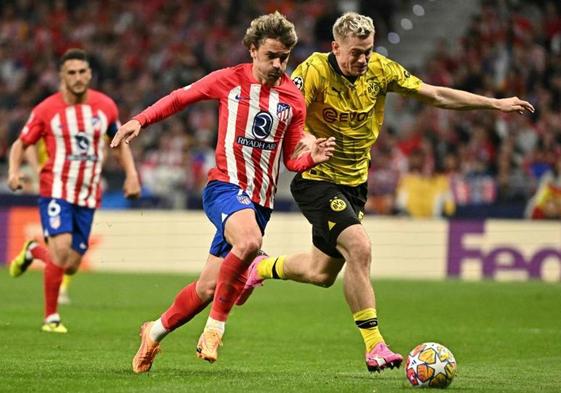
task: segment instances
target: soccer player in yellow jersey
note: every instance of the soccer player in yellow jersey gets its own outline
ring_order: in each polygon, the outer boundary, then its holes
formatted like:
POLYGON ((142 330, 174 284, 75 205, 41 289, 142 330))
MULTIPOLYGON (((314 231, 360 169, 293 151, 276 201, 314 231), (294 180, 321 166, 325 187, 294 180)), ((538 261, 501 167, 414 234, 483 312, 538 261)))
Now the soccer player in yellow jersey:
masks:
POLYGON ((248 280, 237 304, 243 304, 255 286, 270 278, 298 281, 326 287, 331 286, 345 263, 346 267, 343 280, 345 297, 366 346, 366 364, 369 371, 377 371, 400 366, 403 357, 388 348, 379 330, 374 292, 370 281, 371 243, 361 221, 367 196, 367 179, 371 147, 378 137, 383 121, 386 93, 393 92, 415 98, 437 107, 456 110, 491 109, 506 112, 535 111, 531 104, 516 97, 501 99, 490 98, 454 89, 426 84, 395 62, 373 51, 375 30, 371 17, 350 12, 341 16, 333 26, 332 53, 315 53, 297 67, 293 74, 293 80, 304 94, 307 107, 306 130, 316 138, 336 137, 336 148, 332 159, 296 176, 291 185, 291 191, 302 212, 312 225, 313 247, 310 251, 288 256, 256 258, 250 267, 248 280))

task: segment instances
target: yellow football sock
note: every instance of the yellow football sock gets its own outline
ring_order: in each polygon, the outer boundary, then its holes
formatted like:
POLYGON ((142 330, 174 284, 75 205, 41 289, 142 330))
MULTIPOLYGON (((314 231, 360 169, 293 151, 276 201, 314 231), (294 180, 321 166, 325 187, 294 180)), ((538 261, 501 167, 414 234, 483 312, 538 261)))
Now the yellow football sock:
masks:
POLYGON ((257 272, 259 276, 264 279, 284 279, 284 262, 286 257, 285 255, 277 257, 268 257, 260 261, 257 266, 257 272))
POLYGON ((60 288, 63 290, 67 291, 70 284, 72 280, 72 276, 70 275, 64 274, 63 277, 60 288))
POLYGON ((373 308, 368 308, 357 312, 353 314, 353 318, 363 338, 366 348, 367 352, 371 351, 377 344, 384 341, 384 340, 379 330, 376 310, 373 308))

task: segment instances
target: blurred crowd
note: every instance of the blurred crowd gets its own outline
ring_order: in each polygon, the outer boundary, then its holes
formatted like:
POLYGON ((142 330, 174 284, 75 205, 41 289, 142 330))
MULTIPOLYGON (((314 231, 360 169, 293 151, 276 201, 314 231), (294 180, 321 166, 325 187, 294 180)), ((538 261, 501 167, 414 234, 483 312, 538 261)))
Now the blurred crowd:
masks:
POLYGON ((412 71, 429 84, 444 85, 496 97, 518 96, 531 102, 537 108, 534 115, 505 114, 488 111, 455 112, 436 109, 410 100, 399 98, 393 101, 393 112, 398 114, 396 120, 386 122, 386 129, 374 149, 369 189, 372 194, 368 204, 371 211, 389 214, 398 213, 424 217, 439 216, 492 216, 546 218, 561 219, 561 3, 552 1, 483 1, 480 13, 473 18, 461 40, 455 45, 450 45, 444 40, 438 43, 422 69, 412 71))
MULTIPOLYGON (((513 203, 520 207, 532 199, 527 211, 533 216, 539 198, 532 198, 543 187, 553 187, 548 194, 561 199, 560 157, 561 149, 561 8, 556 1, 507 1, 483 1, 481 13, 474 18, 460 42, 451 45, 445 41, 439 42, 423 68, 410 70, 428 83, 445 85, 497 97, 516 95, 533 103, 537 110, 534 116, 504 115, 492 112, 456 112, 433 109, 410 100, 398 98, 391 101, 388 110, 398 114, 390 117, 373 151, 368 210, 378 214, 407 214, 416 216, 461 215, 491 207, 490 212, 513 203)), ((33 106, 58 88, 57 59, 69 47, 82 47, 91 54, 95 88, 107 93, 118 103, 121 120, 126 120, 167 93, 200 78, 212 70, 250 60, 241 40, 250 20, 257 15, 279 10, 295 23, 300 41, 291 58, 291 67, 296 65, 314 51, 329 51, 332 24, 341 11, 354 10, 373 16, 379 38, 392 29, 393 16, 407 0, 350 1, 232 0, 179 1, 151 0, 140 1, 4 0, 0 3, 0 167, 5 168, 9 146, 19 133, 33 106)), ((200 103, 169 119, 152 126, 133 145, 146 196, 152 196, 159 207, 185 208, 198 198, 213 160, 217 121, 215 103, 200 103)), ((121 175, 110 160, 105 171, 106 186, 109 191, 119 187, 121 175)), ((540 216, 548 218, 553 208, 540 216)), ((1 169, 0 183, 7 172, 1 169)))

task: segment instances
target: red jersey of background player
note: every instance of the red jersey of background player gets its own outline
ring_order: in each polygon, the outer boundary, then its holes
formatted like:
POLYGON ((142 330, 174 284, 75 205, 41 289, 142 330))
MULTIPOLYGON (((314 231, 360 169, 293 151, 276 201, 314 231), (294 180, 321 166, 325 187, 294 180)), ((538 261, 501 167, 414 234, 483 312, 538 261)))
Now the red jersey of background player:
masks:
POLYGON ((216 71, 190 85, 174 91, 134 117, 144 126, 154 123, 175 113, 192 103, 207 99, 219 99, 218 143, 216 149, 216 167, 209 171, 209 181, 218 180, 238 185, 241 189, 245 190, 254 202, 265 207, 272 208, 277 185, 281 150, 285 165, 289 170, 300 171, 310 168, 315 165, 309 153, 298 159, 291 158, 296 146, 302 137, 306 112, 305 102, 301 93, 286 74, 281 75, 279 86, 269 87, 261 84, 252 76, 252 64, 242 64, 237 66, 216 71))
POLYGON ((47 159, 40 172, 40 195, 44 197, 60 198, 77 205, 92 208, 98 207, 101 199, 100 177, 103 163, 105 141, 103 137, 105 133, 110 137, 114 136, 119 126, 117 106, 112 99, 100 92, 89 89, 87 95, 87 101, 83 104, 69 105, 64 101, 62 93, 58 92, 48 97, 35 107, 21 133, 20 138, 25 145, 35 144, 42 138, 46 147, 47 159))

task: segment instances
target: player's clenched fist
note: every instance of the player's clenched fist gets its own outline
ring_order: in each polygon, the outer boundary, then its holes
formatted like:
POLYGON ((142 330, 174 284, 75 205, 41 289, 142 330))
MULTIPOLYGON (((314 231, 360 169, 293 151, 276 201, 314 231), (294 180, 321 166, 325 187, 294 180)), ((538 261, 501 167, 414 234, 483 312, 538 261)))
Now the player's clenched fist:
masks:
POLYGON ((16 191, 22 189, 21 176, 19 173, 12 173, 14 174, 9 174, 8 181, 8 186, 12 191, 16 191))

